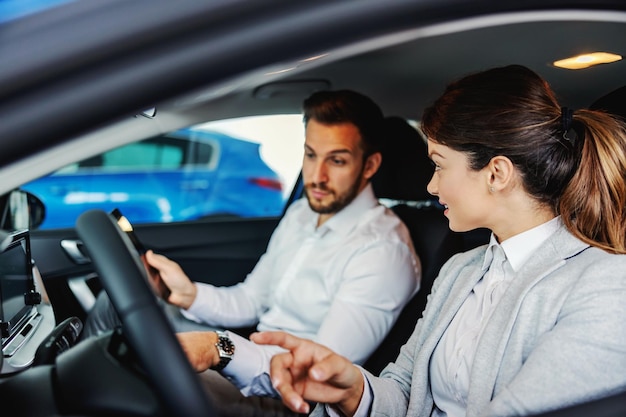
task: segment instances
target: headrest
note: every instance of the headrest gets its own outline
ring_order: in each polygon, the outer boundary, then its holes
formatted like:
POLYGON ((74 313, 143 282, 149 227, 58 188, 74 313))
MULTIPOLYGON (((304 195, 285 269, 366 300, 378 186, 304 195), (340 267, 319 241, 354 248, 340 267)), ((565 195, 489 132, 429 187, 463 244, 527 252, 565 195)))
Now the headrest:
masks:
POLYGON ((590 109, 599 110, 603 110, 611 114, 619 116, 624 119, 626 119, 626 86, 623 86, 601 97, 591 104, 590 109))
POLYGON ((425 190, 434 172, 433 165, 427 155, 427 145, 418 131, 402 118, 398 117, 386 117, 383 131, 384 139, 382 152, 382 162, 378 171, 372 179, 375 195, 380 198, 404 201, 416 201, 431 200, 435 198, 425 190))

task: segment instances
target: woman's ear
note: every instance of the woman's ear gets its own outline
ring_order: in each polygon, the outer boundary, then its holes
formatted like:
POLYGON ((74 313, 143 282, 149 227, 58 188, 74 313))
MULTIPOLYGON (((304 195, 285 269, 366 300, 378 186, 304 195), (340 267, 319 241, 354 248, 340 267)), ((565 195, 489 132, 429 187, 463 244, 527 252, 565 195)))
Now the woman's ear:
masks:
POLYGON ((490 176, 488 181, 488 185, 490 192, 494 192, 503 190, 511 185, 515 175, 515 168, 512 162, 508 157, 502 156, 495 156, 490 161, 488 165, 488 169, 490 176))
POLYGON ((376 152, 367 157, 365 162, 365 166, 363 171, 363 175, 365 179, 369 180, 378 170, 381 164, 382 160, 382 155, 380 152, 376 152))

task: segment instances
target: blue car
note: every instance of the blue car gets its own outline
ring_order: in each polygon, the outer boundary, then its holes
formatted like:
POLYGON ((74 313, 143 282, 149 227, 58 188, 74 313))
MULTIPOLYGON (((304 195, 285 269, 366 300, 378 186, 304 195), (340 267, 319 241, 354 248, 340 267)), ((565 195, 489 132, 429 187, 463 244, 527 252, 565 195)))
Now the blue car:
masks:
POLYGON ((217 132, 189 128, 127 145, 65 167, 56 172, 26 184, 22 188, 40 198, 46 207, 46 217, 39 229, 72 227, 79 214, 89 209, 97 208, 109 211, 117 207, 134 223, 168 222, 190 220, 219 215, 246 217, 278 216, 284 207, 281 178, 260 158, 260 144, 239 139, 217 132))

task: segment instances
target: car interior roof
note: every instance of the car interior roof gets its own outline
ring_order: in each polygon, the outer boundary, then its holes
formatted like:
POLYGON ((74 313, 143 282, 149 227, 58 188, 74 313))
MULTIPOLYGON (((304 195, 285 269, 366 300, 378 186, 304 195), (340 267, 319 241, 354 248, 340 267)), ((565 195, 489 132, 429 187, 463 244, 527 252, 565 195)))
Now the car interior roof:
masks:
POLYGON ((468 73, 495 66, 515 63, 529 66, 547 79, 559 95, 563 104, 574 108, 587 107, 600 96, 618 87, 626 70, 624 61, 592 68, 586 71, 570 71, 557 68, 549 64, 554 60, 575 54, 594 50, 619 51, 625 30, 626 13, 576 10, 567 11, 542 11, 506 13, 461 19, 449 23, 426 26, 385 34, 289 61, 281 62, 212 84, 164 102, 156 103, 157 113, 153 119, 132 115, 99 130, 76 137, 72 142, 60 144, 56 150, 42 159, 36 155, 17 165, 5 168, 8 180, 5 189, 10 188, 11 169, 20 169, 28 163, 33 178, 50 172, 70 162, 66 151, 71 148, 73 160, 82 153, 85 158, 119 145, 206 121, 265 114, 299 113, 302 99, 315 90, 323 88, 335 89, 344 88, 354 89, 372 97, 388 116, 398 116, 417 120, 425 107, 442 92, 447 83, 468 73), (81 147, 82 142, 97 143, 97 146, 81 147))
POLYGON ((621 80, 626 70, 626 62, 622 61, 597 67, 587 71, 571 71, 554 67, 551 62, 572 55, 596 50, 621 51, 625 17, 616 14, 579 12, 535 12, 474 18, 407 31, 333 51, 320 52, 321 58, 310 61, 303 60, 278 64, 275 68, 262 68, 263 77, 253 73, 250 78, 223 83, 218 89, 233 91, 217 100, 211 98, 219 95, 214 86, 160 107, 166 111, 173 106, 207 106, 206 118, 227 118, 229 114, 286 113, 299 112, 302 99, 319 86, 335 89, 350 88, 371 96, 388 114, 417 120, 424 108, 441 93, 448 83, 471 72, 514 63, 528 66, 546 78, 568 106, 576 108, 586 107, 598 97, 618 87, 614 80, 621 80), (271 94, 260 95, 259 91, 273 85, 271 94))

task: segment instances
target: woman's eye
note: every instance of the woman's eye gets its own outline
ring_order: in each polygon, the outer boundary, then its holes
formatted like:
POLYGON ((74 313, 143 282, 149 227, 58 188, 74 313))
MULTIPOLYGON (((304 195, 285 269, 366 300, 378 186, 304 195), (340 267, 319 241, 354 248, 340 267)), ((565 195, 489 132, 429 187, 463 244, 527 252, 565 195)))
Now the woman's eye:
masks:
POLYGON ((430 161, 430 162, 435 171, 439 170, 441 168, 438 164, 431 160, 430 161))

